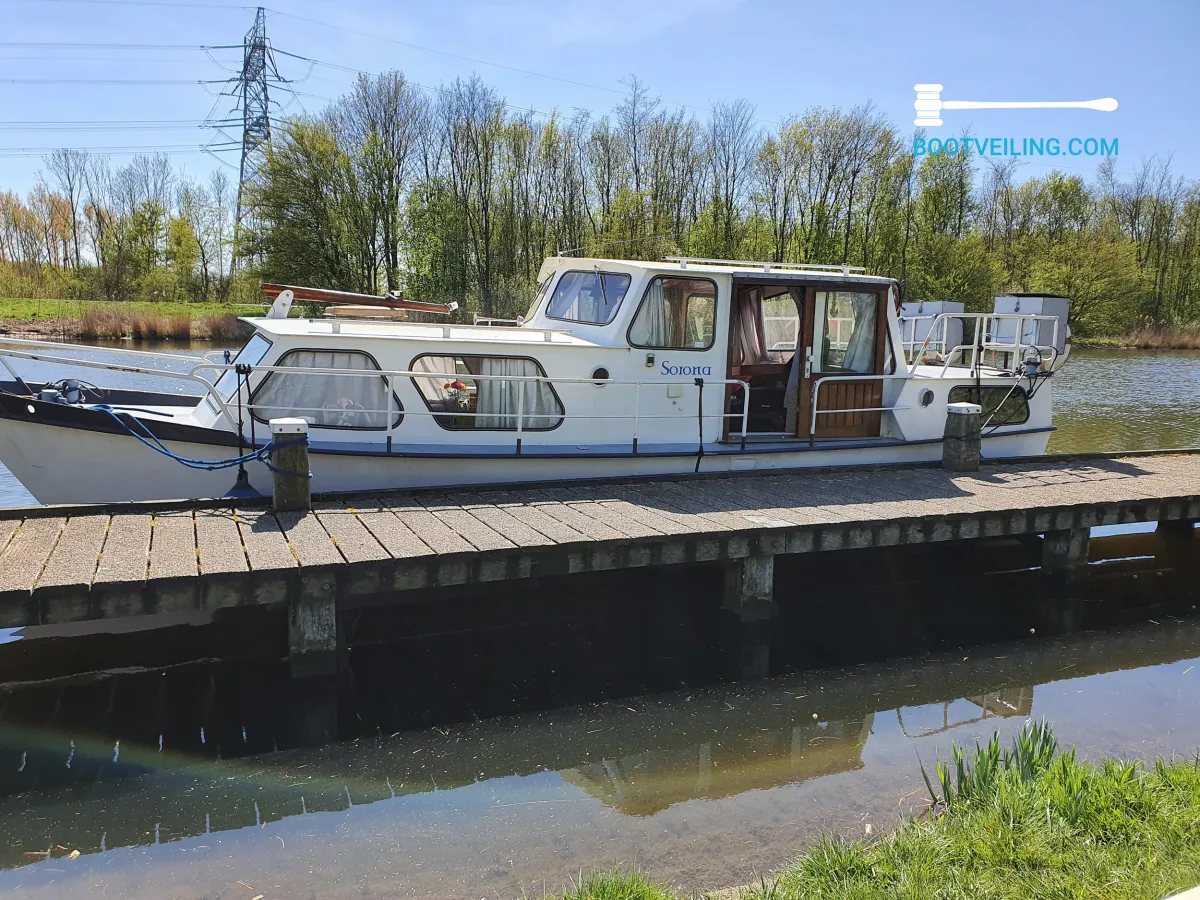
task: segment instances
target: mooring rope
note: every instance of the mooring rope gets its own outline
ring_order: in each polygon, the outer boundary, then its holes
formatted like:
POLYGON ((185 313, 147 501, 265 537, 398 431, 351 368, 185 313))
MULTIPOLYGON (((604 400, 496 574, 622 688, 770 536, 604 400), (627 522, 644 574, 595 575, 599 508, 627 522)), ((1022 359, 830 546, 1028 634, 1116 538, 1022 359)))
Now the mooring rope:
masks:
POLYGON ((274 451, 306 443, 304 438, 268 442, 262 447, 235 457, 221 460, 201 460, 181 456, 172 451, 136 417, 128 416, 132 423, 136 423, 137 428, 124 419, 109 405, 97 404, 86 407, 94 411, 106 413, 127 433, 149 448, 189 468, 207 471, 216 471, 241 466, 248 462, 257 461, 261 462, 274 472, 301 477, 311 478, 311 474, 305 475, 280 470, 271 464, 270 459, 274 451))

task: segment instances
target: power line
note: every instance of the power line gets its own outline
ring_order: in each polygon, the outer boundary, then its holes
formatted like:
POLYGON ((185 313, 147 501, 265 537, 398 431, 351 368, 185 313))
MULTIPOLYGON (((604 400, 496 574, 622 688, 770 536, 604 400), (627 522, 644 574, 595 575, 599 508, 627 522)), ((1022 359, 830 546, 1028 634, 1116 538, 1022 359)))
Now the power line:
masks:
POLYGON ((195 2, 165 2, 165 0, 24 0, 24 2, 32 2, 41 4, 50 3, 65 3, 83 5, 106 5, 148 7, 183 8, 218 9, 243 10, 255 9, 255 6, 230 4, 195 2))

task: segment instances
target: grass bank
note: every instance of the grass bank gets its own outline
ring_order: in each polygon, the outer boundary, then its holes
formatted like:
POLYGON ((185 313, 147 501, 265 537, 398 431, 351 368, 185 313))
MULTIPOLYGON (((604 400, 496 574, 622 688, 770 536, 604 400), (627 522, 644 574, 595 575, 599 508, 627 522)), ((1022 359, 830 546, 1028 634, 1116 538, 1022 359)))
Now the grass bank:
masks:
POLYGON ((1071 342, 1079 346, 1137 349, 1200 350, 1200 324, 1166 328, 1145 328, 1118 335, 1073 338, 1071 342))
MULTIPOLYGON (((1156 762, 1149 767, 1109 759, 1098 765, 1077 760, 1074 750, 1060 750, 1049 726, 1029 724, 1006 750, 997 738, 967 754, 952 747, 952 759, 926 776, 931 802, 926 814, 877 839, 854 841, 828 836, 788 866, 756 884, 718 895, 741 900, 797 900, 815 898, 964 898, 1113 898, 1117 900, 1157 900, 1200 883, 1200 759, 1156 762)), ((564 900, 684 900, 685 895, 631 873, 616 872, 586 878, 563 893, 564 900)))
POLYGON ((40 300, 0 300, 0 334, 37 336, 73 340, 105 339, 208 340, 234 341, 239 337, 238 315, 254 314, 254 308, 213 303, 70 301, 40 300))

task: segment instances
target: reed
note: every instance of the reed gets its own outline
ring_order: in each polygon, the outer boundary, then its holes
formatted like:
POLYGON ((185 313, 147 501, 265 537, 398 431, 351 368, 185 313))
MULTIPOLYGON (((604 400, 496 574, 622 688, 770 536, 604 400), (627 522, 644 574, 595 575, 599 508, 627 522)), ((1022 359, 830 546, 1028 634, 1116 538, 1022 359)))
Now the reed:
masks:
POLYGON ((242 325, 235 314, 205 315, 192 320, 192 338, 207 338, 211 340, 227 342, 235 341, 242 337, 242 325))
POLYGON ((1193 350, 1200 349, 1200 326, 1190 325, 1174 328, 1150 328, 1138 330, 1129 336, 1128 346, 1141 349, 1162 349, 1193 350))

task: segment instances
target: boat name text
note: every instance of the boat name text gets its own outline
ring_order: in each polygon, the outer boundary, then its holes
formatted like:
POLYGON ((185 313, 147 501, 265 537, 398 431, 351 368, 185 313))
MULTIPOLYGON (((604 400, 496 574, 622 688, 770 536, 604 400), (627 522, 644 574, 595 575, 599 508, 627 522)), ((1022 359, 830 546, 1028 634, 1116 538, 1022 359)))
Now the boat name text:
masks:
POLYGON ((712 366, 671 365, 668 360, 663 360, 660 369, 660 374, 665 375, 696 376, 712 376, 712 366))

